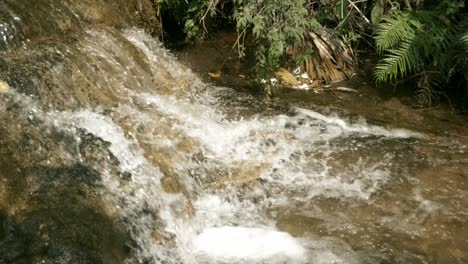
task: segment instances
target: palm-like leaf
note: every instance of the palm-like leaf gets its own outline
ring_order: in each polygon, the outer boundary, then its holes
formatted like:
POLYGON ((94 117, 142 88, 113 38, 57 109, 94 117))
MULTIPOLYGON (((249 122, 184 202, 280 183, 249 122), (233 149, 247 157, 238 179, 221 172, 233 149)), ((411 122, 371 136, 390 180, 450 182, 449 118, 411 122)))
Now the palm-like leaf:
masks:
POLYGON ((374 70, 374 76, 377 82, 392 81, 405 78, 411 75, 418 78, 418 87, 417 96, 425 105, 431 105, 433 97, 439 93, 435 92, 434 87, 445 88, 455 72, 463 71, 467 68, 466 52, 468 52, 468 19, 460 5, 456 6, 460 9, 453 9, 453 0, 444 0, 427 10, 410 10, 387 16, 377 27, 375 40, 378 51, 382 56, 374 70))
POLYGON ((376 33, 376 43, 379 53, 385 54, 374 69, 374 76, 377 82, 382 82, 394 80, 405 77, 419 69, 423 68, 425 63, 430 62, 433 66, 441 68, 447 63, 443 60, 446 58, 445 54, 450 41, 453 37, 455 32, 454 27, 447 26, 445 22, 438 18, 437 12, 421 11, 408 11, 387 17, 378 27, 376 33))
POLYGON ((465 16, 462 20, 461 18, 460 24, 461 30, 460 30, 462 37, 465 40, 463 41, 468 41, 468 16, 465 16))
POLYGON ((375 40, 378 52, 382 53, 387 50, 393 48, 397 44, 406 39, 412 38, 415 33, 414 20, 413 22, 410 16, 410 13, 401 13, 386 17, 377 27, 375 40))
POLYGON ((375 68, 374 74, 375 78, 378 82, 382 82, 390 80, 395 80, 402 76, 406 76, 410 72, 414 71, 418 66, 418 53, 413 43, 415 39, 413 39, 402 42, 398 48, 387 50, 388 54, 379 62, 375 68))
POLYGON ((462 33, 460 38, 462 42, 468 50, 468 18, 465 18, 461 23, 462 30, 461 31, 462 33))

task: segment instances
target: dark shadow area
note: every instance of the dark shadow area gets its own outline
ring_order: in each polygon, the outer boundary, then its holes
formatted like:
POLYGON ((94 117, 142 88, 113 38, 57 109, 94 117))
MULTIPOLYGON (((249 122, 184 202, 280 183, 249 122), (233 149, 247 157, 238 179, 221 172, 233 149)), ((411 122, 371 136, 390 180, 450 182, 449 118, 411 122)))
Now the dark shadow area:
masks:
POLYGON ((25 122, 12 112, 0 112, 0 180, 0 263, 90 263, 123 263, 129 254, 130 236, 118 217, 101 195, 100 190, 101 174, 88 164, 107 150, 94 138, 84 140, 82 152, 85 162, 71 157, 73 142, 57 132, 48 133, 39 127, 25 122))
MULTIPOLYGON (((129 237, 124 228, 103 210, 103 202, 95 188, 100 177, 98 172, 86 166, 80 164, 76 164, 69 167, 55 168, 40 166, 34 167, 23 173, 14 175, 1 173, 2 179, 7 178, 14 192, 7 194, 9 201, 16 200, 23 204, 17 205, 11 204, 13 208, 2 208, 0 244, 0 263, 37 263, 43 261, 55 263, 122 263, 128 253, 127 244, 129 237), (21 186, 26 182, 38 182, 40 186, 21 186), (10 211, 7 217, 6 210, 10 211)), ((5 167, 3 160, 0 164, 1 169, 5 167)))

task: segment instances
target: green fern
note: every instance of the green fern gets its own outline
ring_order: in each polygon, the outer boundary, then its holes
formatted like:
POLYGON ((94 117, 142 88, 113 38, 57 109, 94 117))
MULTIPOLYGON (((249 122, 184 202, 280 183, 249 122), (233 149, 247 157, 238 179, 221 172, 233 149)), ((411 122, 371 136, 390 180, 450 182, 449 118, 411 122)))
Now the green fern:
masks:
POLYGON ((457 77, 457 73, 463 72, 468 66, 468 61, 465 56, 468 52, 468 19, 464 10, 464 0, 443 0, 442 1, 425 4, 423 10, 393 11, 397 13, 386 16, 376 28, 375 37, 377 51, 382 57, 374 69, 374 77, 377 82, 397 81, 413 78, 417 81, 418 89, 415 94, 420 102, 430 106, 438 95, 443 95, 443 90, 447 88, 450 81, 457 77))
POLYGON ((467 50, 468 50, 468 18, 465 18, 461 23, 461 27, 462 27, 461 31, 462 31, 460 38, 461 41, 467 50))
POLYGON ((387 56, 380 61, 375 68, 374 75, 377 82, 391 81, 396 80, 401 76, 406 76, 408 72, 415 70, 418 66, 417 52, 411 40, 407 40, 400 44, 399 49, 392 49, 388 50, 387 56))
POLYGON ((377 82, 393 81, 399 79, 408 77, 411 74, 428 67, 433 67, 441 69, 446 63, 446 52, 451 40, 453 40, 455 31, 455 27, 440 19, 438 12, 420 11, 414 11, 410 10, 402 13, 386 17, 376 30, 376 46, 379 53, 384 55, 375 68, 374 72, 374 76, 377 82))
POLYGON ((415 26, 420 27, 417 22, 412 20, 409 13, 403 13, 390 16, 384 18, 383 22, 378 25, 376 37, 375 36, 377 50, 380 54, 389 49, 390 49, 402 41, 412 38, 415 34, 415 26))

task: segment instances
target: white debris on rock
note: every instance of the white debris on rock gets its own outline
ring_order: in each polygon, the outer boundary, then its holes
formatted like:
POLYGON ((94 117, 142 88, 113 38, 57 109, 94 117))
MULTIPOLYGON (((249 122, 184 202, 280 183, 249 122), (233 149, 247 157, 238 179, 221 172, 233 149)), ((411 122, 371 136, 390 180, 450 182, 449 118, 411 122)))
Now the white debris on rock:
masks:
POLYGON ((302 68, 298 67, 297 68, 293 70, 293 74, 296 76, 300 75, 301 73, 301 69, 302 68))
POLYGON ((310 90, 310 89, 309 85, 308 85, 304 83, 304 84, 292 87, 295 89, 304 90, 310 90))
POLYGON ((344 87, 337 87, 336 90, 339 91, 349 92, 358 93, 358 90, 352 88, 344 87))

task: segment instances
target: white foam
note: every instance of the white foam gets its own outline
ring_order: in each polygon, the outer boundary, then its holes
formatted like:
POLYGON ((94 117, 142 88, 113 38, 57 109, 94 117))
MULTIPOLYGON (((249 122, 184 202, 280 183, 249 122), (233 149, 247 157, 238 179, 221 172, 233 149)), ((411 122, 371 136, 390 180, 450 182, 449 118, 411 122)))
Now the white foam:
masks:
POLYGON ((123 185, 119 175, 115 175, 105 168, 106 164, 98 168, 102 173, 102 183, 106 190, 104 194, 110 196, 119 212, 129 223, 130 232, 141 250, 137 257, 141 259, 172 259, 167 252, 171 250, 154 243, 152 235, 156 220, 150 215, 142 213, 142 211, 159 212, 159 216, 164 219, 168 230, 174 230, 177 223, 174 219, 170 206, 177 201, 178 196, 165 194, 160 185, 161 173, 158 168, 151 165, 144 156, 143 151, 135 140, 127 137, 122 129, 109 117, 88 109, 75 112, 63 112, 47 113, 46 117, 58 128, 73 133, 76 128, 82 129, 110 143, 110 151, 119 160, 121 169, 131 173, 131 179, 123 185))
POLYGON ((195 255, 214 263, 302 263, 305 255, 305 250, 297 240, 287 233, 263 228, 223 226, 224 227, 214 227, 206 229, 193 240, 195 255))
POLYGON ((312 118, 323 121, 328 124, 337 126, 343 130, 343 132, 354 133, 358 133, 372 135, 382 136, 389 137, 400 138, 423 137, 419 134, 406 129, 392 129, 388 130, 384 128, 378 126, 374 126, 365 124, 349 124, 343 120, 337 117, 330 116, 326 116, 314 111, 306 109, 300 108, 296 108, 297 111, 306 115, 312 118))
POLYGON ((145 162, 142 150, 125 137, 124 131, 108 117, 90 110, 83 110, 72 113, 64 112, 55 116, 55 118, 70 123, 76 127, 83 128, 106 141, 112 143, 110 149, 120 162, 123 170, 132 171, 142 166, 145 162))
POLYGON ((284 115, 280 115, 265 117, 260 115, 236 121, 228 121, 214 107, 175 98, 171 96, 143 93, 132 93, 132 97, 177 121, 173 126, 198 142, 202 146, 205 157, 220 163, 224 166, 238 166, 239 162, 247 161, 251 164, 270 164, 260 173, 262 179, 272 183, 281 185, 284 189, 296 190, 301 189, 307 192, 302 198, 309 199, 316 196, 323 195, 330 197, 354 197, 366 200, 384 184, 390 175, 384 164, 367 164, 366 160, 344 165, 342 171, 332 172, 327 162, 332 159, 329 154, 341 150, 343 146, 333 146, 326 143, 338 138, 342 138, 354 135, 365 137, 374 135, 390 138, 405 138, 418 135, 410 131, 404 130, 390 130, 380 127, 362 124, 350 124, 338 117, 328 116, 306 109, 297 109, 297 115, 291 117, 284 115), (324 153, 322 159, 316 160, 305 157, 303 153, 311 150, 324 153))
MULTIPOLYGON (((291 206, 297 200, 307 201, 316 196, 367 199, 391 178, 388 159, 384 154, 378 161, 357 160, 329 163, 340 157, 331 155, 341 151, 350 151, 351 144, 346 140, 333 145, 333 140, 357 135, 361 138, 374 135, 386 138, 406 138, 420 135, 407 130, 382 128, 361 123, 351 124, 336 116, 328 116, 306 109, 298 108, 294 116, 260 114, 250 118, 229 121, 219 112, 219 107, 206 101, 215 97, 208 92, 195 100, 162 94, 146 82, 133 81, 128 83, 145 89, 128 89, 122 81, 128 79, 126 65, 115 59, 112 64, 118 78, 110 78, 108 83, 122 93, 124 101, 116 108, 106 109, 117 115, 110 117, 89 108, 73 112, 46 113, 57 128, 73 131, 84 130, 110 143, 109 149, 119 161, 120 170, 130 172, 131 179, 124 179, 108 167, 114 165, 96 164, 102 175, 102 185, 113 198, 116 209, 123 217, 137 245, 131 262, 182 263, 349 263, 350 256, 338 253, 352 251, 341 247, 336 250, 326 251, 333 246, 328 244, 316 249, 304 248, 303 243, 321 240, 308 238, 297 239, 274 228, 274 220, 266 211, 279 205, 291 206), (187 210, 181 195, 165 193, 160 185, 161 171, 147 159, 140 144, 142 137, 156 149, 163 145, 166 150, 175 144, 173 135, 164 135, 170 133, 182 133, 196 143, 194 152, 203 154, 192 159, 201 173, 192 173, 190 153, 178 156, 181 160, 170 160, 170 168, 180 167, 180 172, 175 170, 193 210, 193 214, 187 210), (188 184, 197 185, 199 179, 207 174, 228 178, 235 175, 237 171, 264 179, 263 183, 256 186, 255 192, 248 189, 244 190, 235 186, 214 190, 202 183, 197 189, 188 184), (144 136, 137 133, 133 136, 118 122, 120 114, 132 119, 132 124, 145 124, 149 122, 163 126, 158 137, 143 129, 144 136), (154 236, 160 234, 176 242, 164 244, 154 236), (168 118, 171 122, 159 122, 164 118, 168 118)), ((146 54, 154 72, 150 73, 161 79, 167 78, 168 85, 178 78, 189 80, 196 86, 201 83, 188 69, 183 67, 155 40, 141 31, 127 30, 124 35, 138 48, 146 54), (171 79, 157 68, 161 64, 170 72, 171 79)), ((111 60, 99 46, 104 44, 110 51, 118 41, 111 41, 109 34, 100 35, 97 31, 98 39, 89 39, 96 48, 87 50, 89 56, 111 60)), ((423 208, 432 209, 431 204, 421 199, 423 208)), ((361 144, 351 146, 357 148, 374 143, 365 141, 361 144)), ((210 87, 211 91, 221 88, 210 87)), ((383 154, 376 150, 375 155, 383 154)))

